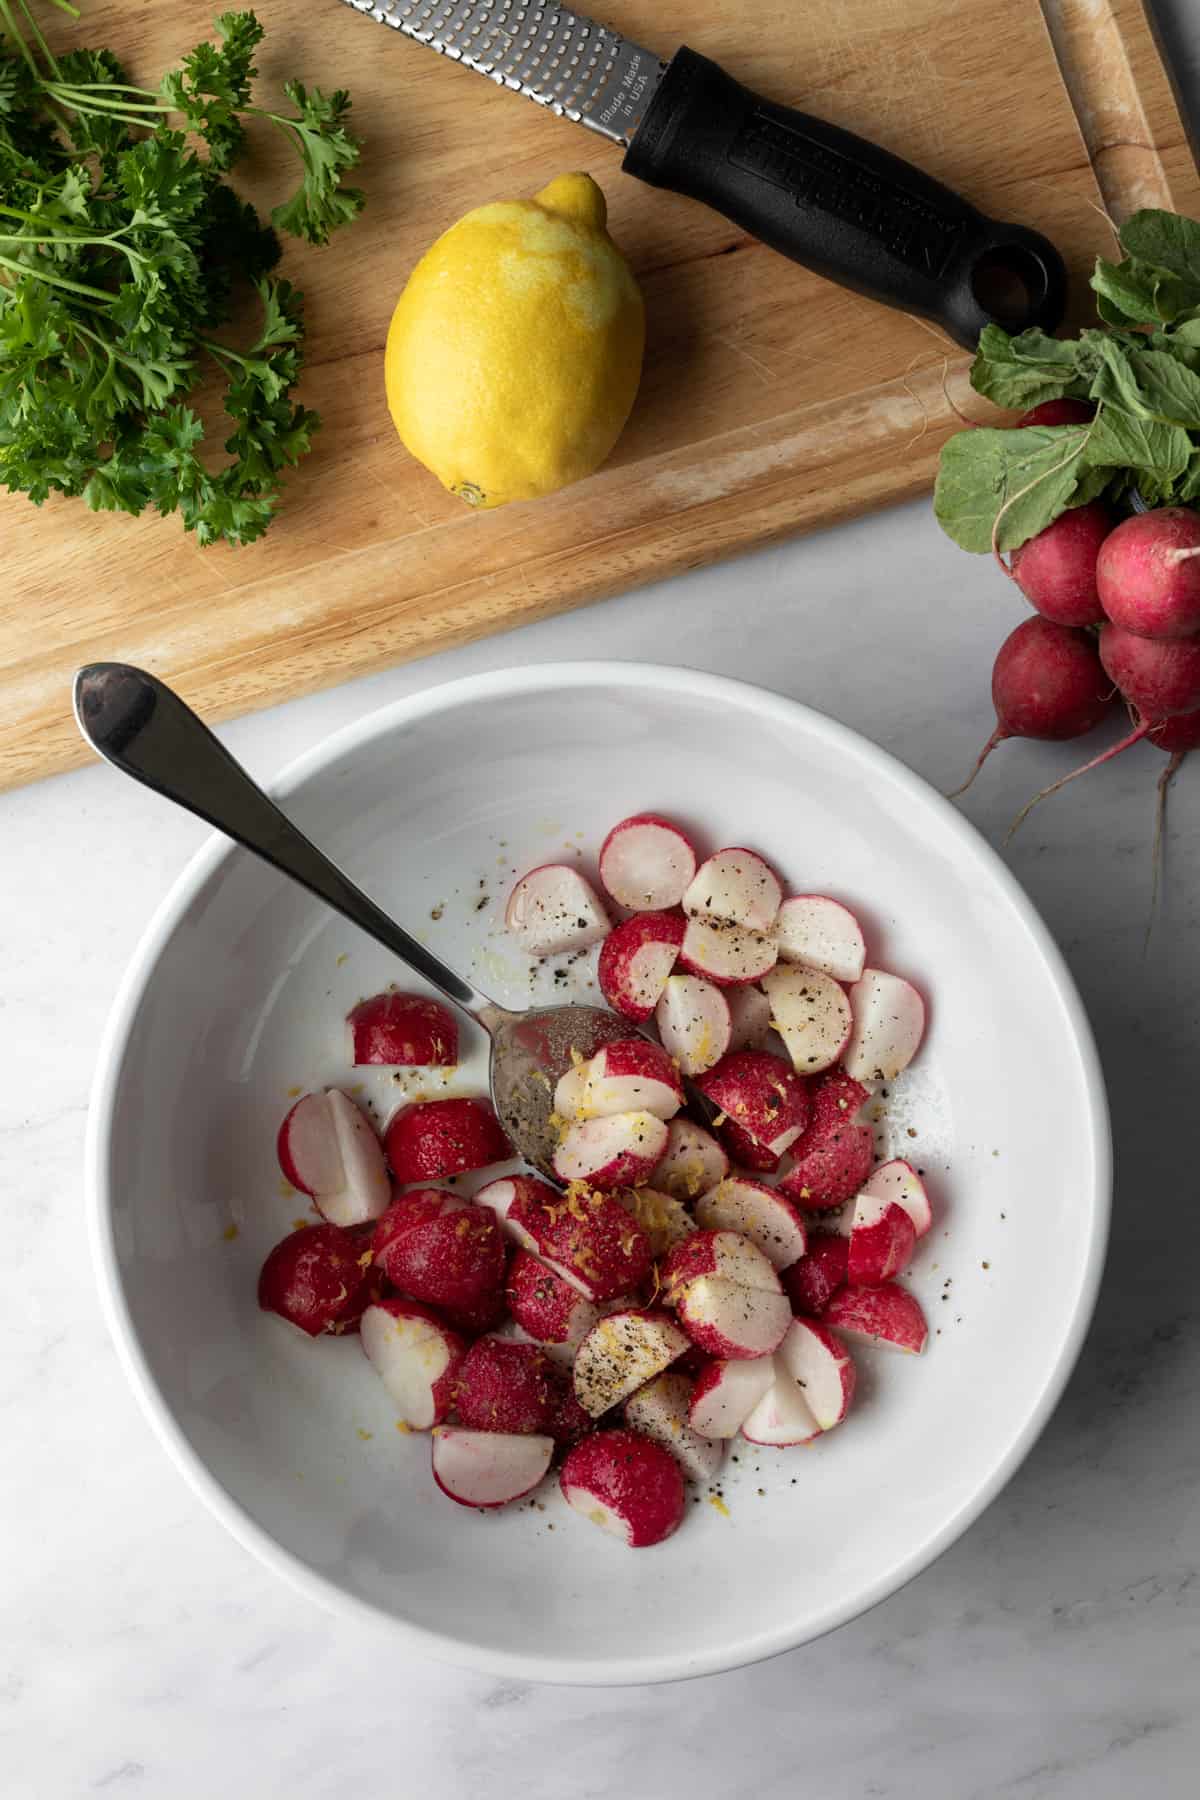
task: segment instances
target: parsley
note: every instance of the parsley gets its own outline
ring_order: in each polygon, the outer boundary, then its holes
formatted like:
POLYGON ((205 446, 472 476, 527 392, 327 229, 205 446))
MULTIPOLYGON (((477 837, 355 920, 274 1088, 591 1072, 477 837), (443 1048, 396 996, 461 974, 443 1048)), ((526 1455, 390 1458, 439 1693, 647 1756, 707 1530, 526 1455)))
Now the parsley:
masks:
MULTIPOLYGON (((348 128, 349 96, 288 82, 279 111, 251 100, 262 28, 252 11, 220 15, 216 41, 199 44, 153 91, 134 86, 110 51, 85 50, 55 57, 38 24, 33 0, 0 0, 0 483, 41 503, 52 492, 82 497, 93 510, 176 513, 201 544, 250 542, 266 531, 278 503, 282 474, 308 452, 320 419, 292 398, 303 365, 303 296, 271 272, 279 256, 278 230, 319 245, 362 210, 363 193, 342 183, 360 151, 348 128), (265 119, 294 143, 300 166, 299 186, 265 224, 224 178, 246 149, 245 121, 265 119), (190 397, 203 376, 215 369, 224 382, 223 407, 233 429, 215 458, 190 397), (257 291, 262 321, 250 344, 234 346, 215 335, 230 323, 239 288, 257 291)), ((76 16, 68 0, 49 0, 58 10, 76 16)))
POLYGON ((943 447, 934 499, 936 518, 957 544, 975 552, 1014 550, 1068 509, 1103 495, 1118 503, 1135 491, 1149 505, 1186 504, 1200 500, 1200 222, 1149 208, 1136 213, 1120 228, 1121 262, 1098 259, 1091 280, 1102 325, 1061 341, 1034 329, 1013 337, 994 325, 984 329, 970 377, 976 390, 1001 406, 1025 409, 1062 396, 1093 401, 1096 415, 1086 424, 1012 430, 981 428, 957 433, 943 447))

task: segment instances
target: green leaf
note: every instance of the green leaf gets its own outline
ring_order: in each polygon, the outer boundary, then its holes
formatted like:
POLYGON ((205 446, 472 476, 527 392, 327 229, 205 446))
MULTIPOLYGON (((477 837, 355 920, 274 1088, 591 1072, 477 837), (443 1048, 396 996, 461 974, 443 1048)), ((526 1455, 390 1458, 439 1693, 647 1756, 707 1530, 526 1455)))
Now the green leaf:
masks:
POLYGON ((1180 427, 1135 417, 1105 404, 1091 425, 1083 457, 1088 466, 1110 469, 1123 468, 1152 472, 1168 481, 1176 479, 1188 465, 1193 450, 1188 433, 1180 427))
POLYGON ((1101 365, 1091 385, 1092 398, 1135 418, 1200 430, 1200 377, 1164 348, 1129 349, 1109 336, 1104 342, 1101 365))
POLYGON ((1102 316, 1110 323, 1117 325, 1136 323, 1156 325, 1162 322, 1154 298, 1154 272, 1130 258, 1117 265, 1098 257, 1090 283, 1103 306, 1102 316))
POLYGON ((1092 426, 1030 427, 1019 430, 978 428, 956 433, 942 448, 934 498, 935 516, 948 535, 963 548, 980 554, 991 550, 998 520, 997 544, 1001 550, 1014 549, 1041 530, 1070 505, 1081 475, 1083 454, 1092 426))
POLYGON ((301 186, 289 201, 273 209, 271 219, 277 228, 316 244, 326 244, 331 231, 355 218, 366 201, 360 189, 340 187, 342 175, 359 161, 360 147, 346 127, 351 104, 347 91, 338 89, 326 97, 319 88, 308 91, 301 82, 286 82, 284 92, 297 110, 295 116, 269 115, 278 126, 293 139, 300 154, 304 172, 301 186))
POLYGON ((1004 407, 1025 409, 1065 394, 1085 395, 1087 388, 1078 378, 1078 344, 1052 338, 1035 328, 1012 338, 999 326, 989 325, 983 330, 971 375, 972 386, 981 394, 1004 407))
POLYGON ((1120 228, 1120 241, 1127 254, 1158 269, 1165 270, 1189 283, 1196 291, 1196 299, 1200 299, 1200 223, 1160 209, 1143 209, 1133 214, 1120 228))

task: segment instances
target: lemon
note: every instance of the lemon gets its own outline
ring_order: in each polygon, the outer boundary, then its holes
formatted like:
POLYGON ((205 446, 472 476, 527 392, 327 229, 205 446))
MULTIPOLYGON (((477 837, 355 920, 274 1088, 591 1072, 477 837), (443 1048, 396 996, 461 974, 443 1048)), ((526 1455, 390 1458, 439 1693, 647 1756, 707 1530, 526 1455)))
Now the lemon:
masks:
POLYGON ((640 291, 624 258, 607 234, 605 196, 587 174, 565 174, 530 199, 487 204, 468 213, 436 240, 414 269, 393 314, 385 354, 387 400, 396 428, 407 449, 450 490, 475 507, 490 508, 551 493, 592 473, 611 452, 633 404, 640 376, 644 341, 644 311, 640 291))

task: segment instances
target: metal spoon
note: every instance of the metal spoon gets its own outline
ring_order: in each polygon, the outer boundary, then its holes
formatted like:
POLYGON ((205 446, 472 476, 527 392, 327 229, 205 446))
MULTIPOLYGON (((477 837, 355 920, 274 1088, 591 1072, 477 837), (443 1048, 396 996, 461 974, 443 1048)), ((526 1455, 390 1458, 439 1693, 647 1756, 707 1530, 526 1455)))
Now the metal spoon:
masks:
POLYGON ((97 662, 78 671, 74 688, 75 715, 82 734, 95 750, 118 769, 205 820, 303 886, 393 953, 491 1034, 490 1081, 493 1104, 517 1152, 553 1180, 552 1156, 558 1137, 551 1123, 555 1083, 571 1062, 572 1049, 587 1058, 605 1043, 631 1035, 630 1022, 605 1009, 575 1003, 520 1013, 502 1007, 423 947, 374 903, 287 818, 176 693, 155 677, 129 665, 97 662))

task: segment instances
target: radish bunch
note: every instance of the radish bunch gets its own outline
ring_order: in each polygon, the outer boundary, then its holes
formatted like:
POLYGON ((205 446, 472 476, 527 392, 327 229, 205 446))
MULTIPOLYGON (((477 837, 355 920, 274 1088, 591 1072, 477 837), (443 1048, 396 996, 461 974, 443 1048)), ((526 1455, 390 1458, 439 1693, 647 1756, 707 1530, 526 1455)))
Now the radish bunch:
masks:
MULTIPOLYGON (((516 882, 505 917, 514 940, 535 957, 599 946, 598 975, 608 1004, 631 1021, 628 1035, 571 1064, 555 1089, 558 1187, 513 1165, 510 1147, 487 1102, 466 1094, 402 1104, 381 1132, 340 1088, 302 1096, 279 1127, 278 1156, 287 1179, 310 1196, 322 1221, 293 1231, 265 1259, 259 1303, 311 1337, 355 1334, 408 1431, 430 1433, 433 1481, 458 1504, 491 1510, 530 1495, 555 1466, 566 1503, 634 1548, 662 1542, 683 1520, 688 1483, 713 1483, 732 1438, 772 1449, 808 1443, 844 1420, 856 1390, 852 1340, 920 1353, 928 1335, 919 1303, 899 1283, 932 1219, 923 1181, 906 1161, 877 1162, 864 1107, 917 1053, 925 1027, 922 997, 903 977, 868 966, 863 930, 849 908, 824 894, 790 894, 758 853, 735 845, 702 859, 677 824, 647 813, 617 824, 600 851, 600 894, 575 867, 543 865, 516 882), (467 1175, 483 1180, 470 1197, 447 1184, 467 1175)), ((354 1061, 443 1066, 458 1053, 453 1023, 435 1001, 391 993, 359 1003, 348 1019, 354 1061)))

